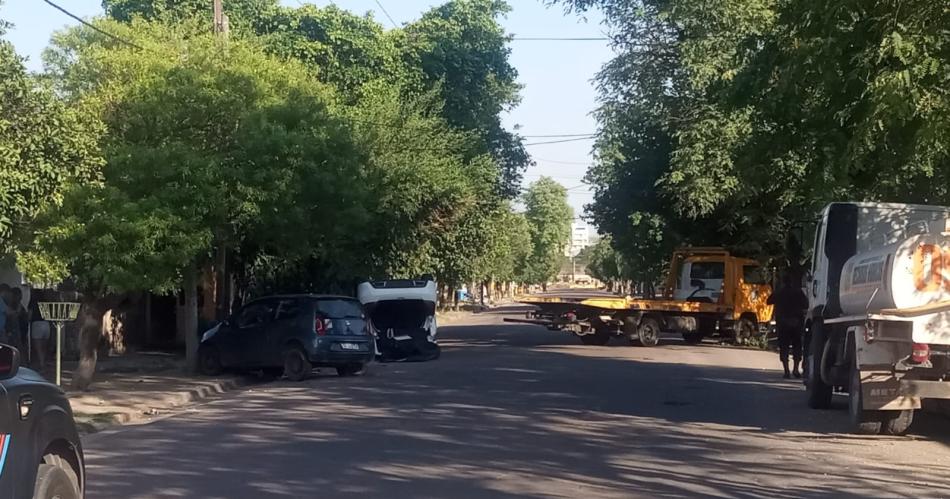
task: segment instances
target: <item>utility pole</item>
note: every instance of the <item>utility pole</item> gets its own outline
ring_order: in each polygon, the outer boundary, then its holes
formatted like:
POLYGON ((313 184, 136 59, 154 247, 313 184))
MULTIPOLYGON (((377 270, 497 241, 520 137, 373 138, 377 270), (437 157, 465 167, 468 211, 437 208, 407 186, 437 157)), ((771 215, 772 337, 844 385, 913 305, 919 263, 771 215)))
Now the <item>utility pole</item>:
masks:
POLYGON ((223 10, 222 0, 212 0, 214 33, 226 36, 229 30, 228 19, 223 10))

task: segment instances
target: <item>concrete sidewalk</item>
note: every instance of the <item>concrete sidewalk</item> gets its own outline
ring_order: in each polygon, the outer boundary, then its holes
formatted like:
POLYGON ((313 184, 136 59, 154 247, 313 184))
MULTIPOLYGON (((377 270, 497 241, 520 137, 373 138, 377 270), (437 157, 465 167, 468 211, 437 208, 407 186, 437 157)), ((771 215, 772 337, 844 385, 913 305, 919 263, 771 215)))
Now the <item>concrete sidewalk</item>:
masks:
MULTIPOLYGON (((184 374, 184 361, 181 357, 165 354, 130 354, 125 356, 108 358, 99 361, 93 384, 88 391, 74 391, 70 387, 75 362, 64 364, 63 383, 81 433, 94 433, 110 426, 150 421, 157 417, 180 409, 191 404, 262 380, 252 375, 225 375, 214 377, 184 374)), ((53 378, 46 372, 48 379, 53 378)))

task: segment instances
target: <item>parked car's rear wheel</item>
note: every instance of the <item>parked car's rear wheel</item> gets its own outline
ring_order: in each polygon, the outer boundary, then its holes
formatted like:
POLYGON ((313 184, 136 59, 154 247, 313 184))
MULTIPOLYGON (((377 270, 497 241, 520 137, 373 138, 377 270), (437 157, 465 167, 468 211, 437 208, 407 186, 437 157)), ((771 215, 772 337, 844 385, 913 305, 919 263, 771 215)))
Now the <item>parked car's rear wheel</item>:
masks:
POLYGON ((47 464, 41 464, 38 469, 34 489, 34 499, 79 499, 80 497, 76 484, 74 484, 66 470, 58 466, 47 464))
POLYGON ((290 381, 301 381, 307 379, 312 373, 313 367, 305 351, 299 347, 294 347, 286 350, 283 355, 284 363, 284 374, 290 381))
POLYGON ((211 345, 202 345, 199 349, 199 368, 202 374, 213 376, 221 374, 223 370, 223 366, 221 362, 220 352, 217 348, 211 345))
POLYGON ((350 364, 343 366, 339 366, 335 368, 339 376, 354 376, 362 374, 365 372, 365 364, 356 363, 354 364, 350 364))

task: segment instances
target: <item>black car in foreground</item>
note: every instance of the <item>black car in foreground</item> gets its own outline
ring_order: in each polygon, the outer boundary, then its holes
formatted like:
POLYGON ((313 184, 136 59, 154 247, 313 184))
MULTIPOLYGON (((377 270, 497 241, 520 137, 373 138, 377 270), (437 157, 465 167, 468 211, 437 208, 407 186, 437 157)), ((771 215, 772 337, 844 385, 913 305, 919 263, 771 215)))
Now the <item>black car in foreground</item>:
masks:
POLYGON ((60 388, 46 381, 37 373, 29 369, 19 367, 19 352, 11 346, 0 344, 0 497, 19 499, 74 499, 83 497, 84 483, 84 459, 80 441, 68 400, 60 388))
POLYGON ((214 375, 225 369, 265 370, 277 374, 281 372, 289 379, 299 381, 309 377, 314 367, 334 367, 341 376, 360 374, 374 357, 375 345, 359 301, 351 297, 320 295, 282 295, 257 299, 246 304, 229 319, 204 333, 199 349, 199 363, 203 374, 214 375))

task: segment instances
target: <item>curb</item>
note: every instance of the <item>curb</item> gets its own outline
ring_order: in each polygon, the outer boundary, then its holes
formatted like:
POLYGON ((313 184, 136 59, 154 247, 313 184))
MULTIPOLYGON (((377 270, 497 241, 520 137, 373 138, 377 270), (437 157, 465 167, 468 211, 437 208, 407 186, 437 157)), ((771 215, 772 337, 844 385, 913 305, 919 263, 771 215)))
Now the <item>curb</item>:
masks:
POLYGON ((170 394, 156 401, 161 403, 163 407, 151 407, 147 411, 136 413, 131 412, 91 414, 74 411, 74 418, 80 435, 87 435, 99 432, 112 427, 125 425, 132 422, 143 421, 189 404, 207 399, 215 395, 223 394, 255 383, 258 379, 248 376, 215 380, 208 380, 186 390, 170 394))

